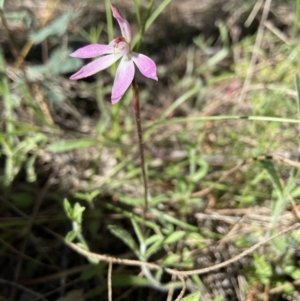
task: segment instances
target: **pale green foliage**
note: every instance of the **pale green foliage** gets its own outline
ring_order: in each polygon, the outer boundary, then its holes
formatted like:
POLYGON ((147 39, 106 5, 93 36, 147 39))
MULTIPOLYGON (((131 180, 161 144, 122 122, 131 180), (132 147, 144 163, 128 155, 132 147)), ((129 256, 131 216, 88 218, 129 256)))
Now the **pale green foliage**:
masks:
MULTIPOLYGON (((3 98, 6 118, 5 123, 6 132, 0 134, 0 142, 2 146, 0 150, 0 155, 5 155, 6 157, 4 177, 4 184, 8 185, 12 182, 14 178, 19 172, 24 163, 26 167, 28 181, 34 181, 36 177, 33 167, 36 159, 36 155, 32 151, 44 146, 48 139, 46 135, 42 133, 30 131, 30 129, 26 130, 25 128, 19 129, 14 122, 14 109, 19 106, 20 100, 18 95, 11 93, 7 77, 3 77, 0 83, 0 93, 3 98), (20 142, 18 142, 20 135, 29 134, 20 142)), ((5 65, 2 57, 2 53, 0 53, 1 69, 5 69, 5 65)))
POLYGON ((200 301, 200 294, 201 296, 200 292, 196 292, 192 294, 191 294, 186 297, 180 300, 183 301, 200 301))
POLYGON ((97 145, 98 141, 97 140, 87 139, 77 139, 75 140, 63 140, 56 142, 54 142, 48 145, 47 149, 52 152, 57 153, 66 152, 71 151, 77 149, 86 148, 92 146, 97 145))
POLYGON ((69 55, 72 49, 63 49, 59 48, 52 52, 50 57, 48 61, 44 64, 38 65, 33 66, 28 69, 28 76, 30 80, 35 81, 41 79, 47 78, 52 79, 53 77, 61 74, 70 73, 76 70, 82 66, 82 61, 78 59, 70 58, 69 55))
POLYGON ((82 220, 82 214, 85 209, 85 207, 81 206, 77 201, 73 207, 71 205, 67 199, 64 199, 64 208, 66 213, 68 217, 71 221, 76 222, 81 228, 82 220))
POLYGON ((40 44, 43 41, 50 36, 61 36, 66 33, 67 27, 68 25, 71 20, 78 16, 79 15, 73 12, 67 12, 63 14, 58 18, 46 26, 36 32, 31 34, 30 37, 32 41, 36 44, 40 44))
POLYGON ((140 255, 138 246, 134 240, 129 232, 122 228, 115 225, 110 225, 108 228, 111 232, 113 234, 120 239, 139 257, 140 255))
POLYGON ((270 279, 272 275, 272 269, 270 265, 267 261, 265 257, 254 252, 253 257, 254 261, 253 262, 254 266, 253 273, 249 274, 249 279, 250 283, 259 283, 268 284, 270 283, 270 279))

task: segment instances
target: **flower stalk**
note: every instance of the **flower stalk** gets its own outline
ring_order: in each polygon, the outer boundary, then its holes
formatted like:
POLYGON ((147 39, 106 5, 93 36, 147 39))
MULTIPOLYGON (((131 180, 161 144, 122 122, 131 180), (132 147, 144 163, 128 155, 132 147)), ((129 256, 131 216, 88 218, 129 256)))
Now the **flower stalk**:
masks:
MULTIPOLYGON (((156 63, 150 58, 140 53, 133 52, 131 49, 132 34, 130 26, 127 20, 122 17, 122 16, 115 6, 111 5, 112 15, 118 22, 122 35, 117 37, 107 44, 90 44, 79 49, 70 54, 71 57, 76 57, 85 59, 96 58, 96 59, 84 66, 69 78, 72 80, 79 80, 95 74, 109 67, 114 63, 120 59, 120 62, 116 72, 114 83, 112 88, 111 99, 112 104, 116 104, 123 96, 131 84, 133 91, 133 107, 135 116, 138 138, 139 150, 144 191, 144 202, 143 219, 145 224, 148 207, 148 189, 142 132, 140 117, 139 95, 137 85, 134 78, 135 72, 135 67, 139 70, 142 75, 153 80, 158 81, 156 63)), ((145 31, 143 27, 141 32, 145 31)), ((107 0, 105 5, 108 5, 107 0)))
POLYGON ((132 103, 135 116, 136 126, 138 137, 139 150, 140 158, 141 170, 143 183, 144 193, 144 201, 143 216, 143 220, 145 223, 148 209, 148 184, 146 172, 146 166, 144 152, 143 136, 141 123, 140 116, 139 94, 137 85, 134 79, 133 79, 132 83, 133 95, 133 101, 132 103))

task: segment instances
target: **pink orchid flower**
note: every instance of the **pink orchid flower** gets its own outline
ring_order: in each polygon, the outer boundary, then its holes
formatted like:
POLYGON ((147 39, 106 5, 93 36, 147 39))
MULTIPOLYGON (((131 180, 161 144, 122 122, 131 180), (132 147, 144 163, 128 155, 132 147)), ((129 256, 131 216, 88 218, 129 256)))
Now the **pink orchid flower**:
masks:
POLYGON ((156 65, 154 61, 145 55, 137 53, 131 51, 130 47, 130 43, 132 39, 132 35, 130 26, 127 20, 123 19, 117 8, 111 5, 113 16, 118 22, 121 30, 122 36, 111 41, 108 45, 92 44, 81 48, 70 54, 71 57, 88 58, 93 58, 101 55, 101 57, 84 66, 77 72, 70 77, 71 80, 78 80, 92 75, 110 66, 118 60, 121 59, 120 63, 117 69, 116 75, 112 89, 111 101, 114 104, 120 100, 131 84, 133 80, 135 72, 134 64, 137 66, 141 73, 146 77, 153 79, 157 81, 156 65))

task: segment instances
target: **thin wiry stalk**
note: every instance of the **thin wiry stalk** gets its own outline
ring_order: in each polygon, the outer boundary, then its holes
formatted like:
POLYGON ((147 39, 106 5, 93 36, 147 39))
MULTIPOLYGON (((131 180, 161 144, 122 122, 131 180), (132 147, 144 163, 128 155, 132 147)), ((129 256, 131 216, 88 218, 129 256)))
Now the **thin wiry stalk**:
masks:
POLYGON ((144 190, 144 201, 143 218, 144 222, 145 222, 148 209, 148 183, 147 179, 145 161, 143 140, 141 123, 140 116, 139 96, 137 84, 136 83, 134 79, 132 83, 133 95, 133 107, 135 116, 137 132, 138 136, 139 152, 140 156, 141 170, 143 182, 144 190))

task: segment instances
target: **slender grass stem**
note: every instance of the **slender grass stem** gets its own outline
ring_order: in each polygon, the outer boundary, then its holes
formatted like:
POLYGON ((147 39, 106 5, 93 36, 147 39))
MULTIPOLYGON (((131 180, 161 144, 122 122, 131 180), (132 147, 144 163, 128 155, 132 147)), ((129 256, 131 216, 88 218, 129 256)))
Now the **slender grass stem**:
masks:
POLYGON ((144 201, 143 218, 144 224, 146 220, 146 216, 148 209, 148 184, 147 180, 146 169, 144 153, 143 136, 141 124, 140 115, 139 97, 138 88, 136 83, 134 79, 132 83, 133 95, 133 107, 135 116, 137 133, 138 135, 139 150, 141 165, 141 170, 143 182, 144 190, 144 201))
POLYGON ((16 58, 17 58, 20 52, 17 46, 16 45, 14 38, 14 36, 12 35, 6 20, 3 10, 0 10, 0 17, 5 30, 7 34, 9 46, 12 53, 15 59, 16 58))

